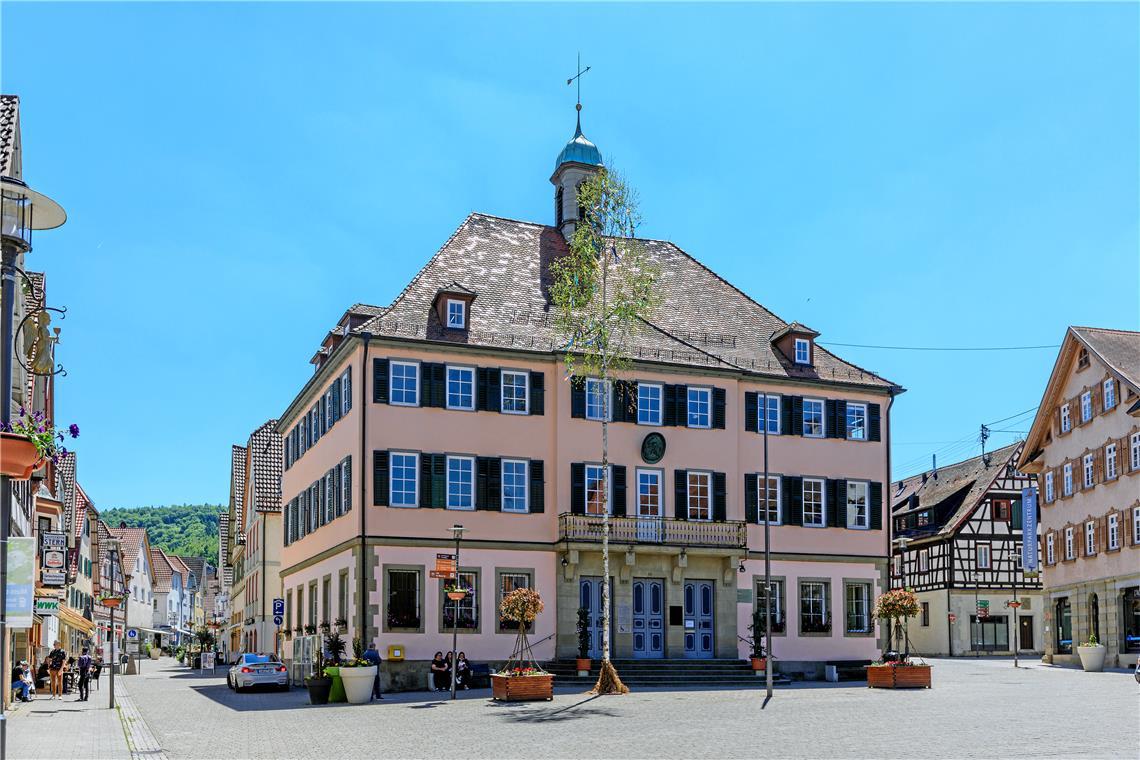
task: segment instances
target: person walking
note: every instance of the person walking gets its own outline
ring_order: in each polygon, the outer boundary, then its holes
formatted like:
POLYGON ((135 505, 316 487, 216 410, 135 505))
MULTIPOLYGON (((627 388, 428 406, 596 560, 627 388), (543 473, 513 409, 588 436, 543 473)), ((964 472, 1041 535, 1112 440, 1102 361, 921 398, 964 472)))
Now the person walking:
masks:
POLYGON ((78 688, 79 694, 78 701, 87 701, 89 694, 89 682, 93 661, 89 653, 88 648, 84 647, 78 660, 78 688))
POLYGON ((51 700, 62 699, 63 687, 63 668, 67 659, 67 655, 66 651, 62 649, 62 643, 56 639, 53 646, 55 647, 48 653, 47 660, 49 675, 51 700))
POLYGON ((377 699, 382 699, 381 691, 380 668, 382 660, 375 643, 370 643, 368 647, 363 654, 363 659, 367 661, 370 665, 375 665, 377 669, 373 685, 372 698, 377 699))

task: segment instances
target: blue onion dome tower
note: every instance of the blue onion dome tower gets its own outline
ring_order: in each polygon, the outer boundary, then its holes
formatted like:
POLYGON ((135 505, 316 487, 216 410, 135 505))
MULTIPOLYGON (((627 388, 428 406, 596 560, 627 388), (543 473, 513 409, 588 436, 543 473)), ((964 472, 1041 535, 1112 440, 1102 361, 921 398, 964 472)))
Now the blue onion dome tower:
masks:
POLYGON ((595 144, 583 134, 581 126, 581 103, 576 104, 577 120, 574 135, 565 145, 558 155, 555 169, 550 181, 555 187, 555 225, 568 240, 573 235, 576 224, 580 218, 580 212, 577 200, 577 189, 581 182, 588 176, 604 167, 601 153, 595 144))

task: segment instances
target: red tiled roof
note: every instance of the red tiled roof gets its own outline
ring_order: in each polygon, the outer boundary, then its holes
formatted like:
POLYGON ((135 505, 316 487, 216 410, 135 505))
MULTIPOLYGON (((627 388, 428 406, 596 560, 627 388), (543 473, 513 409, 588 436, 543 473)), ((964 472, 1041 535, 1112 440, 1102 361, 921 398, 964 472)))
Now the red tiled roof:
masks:
POLYGON ((252 499, 251 506, 259 512, 276 512, 281 510, 281 479, 283 471, 283 437, 274 431, 277 421, 273 419, 264 423, 251 434, 247 445, 250 467, 248 489, 252 499))
POLYGON ((154 580, 153 593, 163 593, 170 592, 172 588, 172 583, 173 569, 165 553, 159 547, 151 547, 150 552, 151 557, 152 571, 154 575, 154 580))
POLYGON ((231 478, 230 509, 235 524, 241 525, 243 521, 243 512, 246 483, 246 447, 233 444, 231 448, 231 478))
POLYGON ((128 573, 134 567, 142 547, 148 543, 146 529, 135 527, 108 527, 109 533, 120 539, 123 553, 123 564, 128 573))

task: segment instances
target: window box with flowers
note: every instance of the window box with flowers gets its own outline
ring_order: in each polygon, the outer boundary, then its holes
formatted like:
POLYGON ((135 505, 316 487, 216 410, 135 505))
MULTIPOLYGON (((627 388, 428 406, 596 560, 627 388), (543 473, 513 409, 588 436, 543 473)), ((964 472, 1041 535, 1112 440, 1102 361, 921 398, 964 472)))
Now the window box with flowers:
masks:
MULTIPOLYGON (((64 432, 56 429, 40 410, 29 413, 22 406, 13 420, 0 428, 0 473, 18 480, 26 480, 48 460, 58 464, 69 452, 62 444, 66 439, 64 432)), ((79 427, 71 423, 66 432, 72 438, 79 437, 79 427)))
POLYGON ((499 672, 491 675, 492 698, 499 701, 553 700, 553 675, 543 670, 535 660, 527 636, 527 626, 532 623, 543 610, 544 605, 538 592, 528 588, 518 588, 505 595, 500 605, 501 618, 517 623, 518 629, 514 652, 499 672))

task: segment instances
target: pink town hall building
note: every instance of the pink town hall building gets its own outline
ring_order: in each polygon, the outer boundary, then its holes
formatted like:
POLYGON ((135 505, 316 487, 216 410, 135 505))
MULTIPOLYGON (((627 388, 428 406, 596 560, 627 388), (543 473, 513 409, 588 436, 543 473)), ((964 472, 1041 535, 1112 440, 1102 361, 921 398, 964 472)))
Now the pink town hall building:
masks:
POLYGON ((601 154, 579 129, 555 162, 553 225, 471 213, 387 307, 356 305, 348 309, 314 355, 315 373, 281 414, 275 430, 283 437, 281 589, 286 604, 284 655, 303 659, 306 632, 336 629, 403 652, 404 661, 385 663, 386 688, 422 688, 432 654, 450 649, 452 628, 458 628, 459 648, 474 662, 502 662, 511 652, 515 632, 496 613, 503 594, 522 585, 538 590, 547 604, 530 637, 541 661, 574 658, 578 609, 587 609, 593 657, 601 656, 601 513, 608 509, 611 519, 612 644, 614 658, 738 660, 747 656, 753 610, 771 593, 777 669, 820 678, 828 661, 870 661, 880 652, 880 632, 870 613, 875 597, 888 586, 889 411, 900 386, 842 360, 816 343, 818 333, 796 322, 787 323, 668 241, 644 240, 645 251, 660 266, 662 306, 632 347, 632 367, 608 388, 595 378, 568 379, 550 305, 551 263, 564 254, 577 217, 576 188, 583 177, 602 168, 601 154), (433 574, 437 553, 453 553, 450 526, 464 525, 459 579, 473 590, 456 611, 433 574), (610 494, 601 493, 600 409, 602 394, 611 393, 610 494), (771 520, 772 586, 763 585, 764 519, 771 520), (770 478, 763 482, 763 429, 768 431, 770 478))

